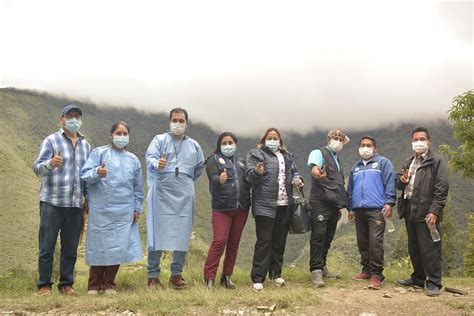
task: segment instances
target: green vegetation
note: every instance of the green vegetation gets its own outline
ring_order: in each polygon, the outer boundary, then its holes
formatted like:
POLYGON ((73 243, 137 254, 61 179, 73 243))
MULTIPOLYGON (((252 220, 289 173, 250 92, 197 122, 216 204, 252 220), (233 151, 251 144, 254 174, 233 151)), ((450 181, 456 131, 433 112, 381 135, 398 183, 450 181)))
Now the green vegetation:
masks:
MULTIPOLYGON (((329 282, 328 292, 319 292, 312 289, 308 270, 309 252, 308 235, 289 235, 287 243, 285 277, 289 283, 287 289, 268 286, 264 292, 256 294, 252 292, 249 274, 255 239, 254 221, 250 215, 243 234, 234 280, 240 288, 235 292, 218 288, 212 295, 206 292, 203 285, 202 268, 212 235, 207 177, 203 175, 197 185, 197 210, 192 241, 184 277, 192 282, 192 288, 182 294, 169 289, 162 291, 150 291, 146 289, 146 270, 144 262, 123 266, 118 277, 118 285, 121 292, 117 297, 103 297, 98 298, 83 296, 71 300, 58 295, 47 298, 38 298, 32 294, 35 289, 37 250, 39 181, 31 169, 42 139, 59 128, 58 119, 60 109, 72 100, 35 92, 12 89, 0 89, 0 182, 0 254, 0 308, 23 309, 31 311, 47 311, 53 309, 81 312, 138 310, 162 313, 187 312, 200 312, 215 313, 225 308, 234 309, 274 304, 290 312, 299 312, 325 303, 325 293, 337 296, 336 288, 361 289, 360 283, 351 280, 351 276, 360 270, 354 224, 340 223, 329 257, 329 268, 342 276, 342 280, 329 282)), ((168 128, 168 113, 153 114, 144 113, 131 108, 98 107, 94 104, 73 101, 83 109, 84 124, 81 130, 94 147, 106 144, 110 126, 116 121, 125 120, 131 125, 131 141, 129 149, 139 157, 144 165, 144 155, 148 145, 154 136, 168 128)), ((443 227, 444 234, 445 270, 452 276, 460 276, 463 272, 462 250, 468 242, 464 234, 467 225, 466 215, 472 213, 474 202, 474 184, 472 179, 464 179, 459 173, 453 172, 449 175, 451 197, 443 227)), ((346 173, 358 158, 357 143, 362 136, 368 134, 376 137, 379 153, 391 159, 397 169, 411 153, 410 134, 415 125, 406 124, 359 132, 347 131, 352 140, 340 154, 346 173)), ((385 235, 386 270, 387 284, 409 275, 411 266, 407 257, 406 234, 403 222, 395 218, 396 233, 385 235)), ((290 149, 295 155, 297 165, 306 182, 305 190, 309 193, 310 181, 309 174, 305 167, 307 157, 311 150, 325 144, 326 131, 314 131, 308 134, 282 133, 290 149)), ((201 144, 206 155, 213 151, 218 133, 203 125, 190 122, 188 133, 201 144)), ((446 121, 427 123, 435 146, 442 144, 457 145, 451 136, 453 129, 446 121)), ((86 291, 88 268, 84 263, 84 240, 80 247, 77 268, 77 288, 83 295, 86 291)), ((249 149, 254 148, 260 135, 253 137, 239 137, 239 153, 243 156, 249 149)), ((474 271, 474 251, 465 256, 466 271, 474 271)), ((454 284, 474 287, 473 279, 447 279, 454 284)), ((169 255, 164 261, 162 281, 168 280, 169 255)), ((146 240, 145 217, 139 220, 143 245, 146 240)), ((474 245, 474 221, 472 214, 468 245, 474 245)), ((348 217, 344 214, 342 223, 348 217)))
POLYGON ((454 98, 452 107, 449 112, 449 118, 454 124, 454 139, 460 143, 460 145, 455 151, 447 144, 440 146, 441 151, 445 154, 450 156, 449 165, 453 171, 461 170, 466 178, 474 176, 474 89, 467 92, 454 98))

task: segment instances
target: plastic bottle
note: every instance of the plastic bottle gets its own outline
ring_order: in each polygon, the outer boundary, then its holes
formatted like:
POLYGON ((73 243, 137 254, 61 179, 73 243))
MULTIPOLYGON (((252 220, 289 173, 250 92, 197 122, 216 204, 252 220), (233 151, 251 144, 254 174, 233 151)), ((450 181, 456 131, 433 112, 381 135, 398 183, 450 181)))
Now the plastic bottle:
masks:
POLYGON ((385 207, 382 210, 382 212, 385 218, 386 226, 388 232, 391 233, 395 232, 395 227, 393 221, 389 218, 385 217, 385 215, 386 211, 387 211, 385 207))
POLYGON ((295 202, 299 200, 300 196, 299 195, 299 188, 296 188, 296 184, 298 184, 301 180, 299 174, 300 173, 295 172, 293 176, 292 185, 293 183, 293 197, 295 201, 295 202))
POLYGON ((435 242, 439 242, 441 239, 440 235, 436 227, 436 225, 432 225, 428 223, 428 214, 425 218, 426 223, 429 229, 431 237, 434 243, 435 242))

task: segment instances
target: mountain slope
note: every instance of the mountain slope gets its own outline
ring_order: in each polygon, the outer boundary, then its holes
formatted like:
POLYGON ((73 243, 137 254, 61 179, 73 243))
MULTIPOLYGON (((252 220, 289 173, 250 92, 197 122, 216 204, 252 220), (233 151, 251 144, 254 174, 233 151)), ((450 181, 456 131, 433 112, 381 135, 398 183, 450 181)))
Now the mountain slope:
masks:
MULTIPOLYGON (((37 247, 39 181, 33 173, 31 169, 41 142, 43 138, 59 129, 58 119, 60 110, 64 105, 73 102, 66 98, 28 91, 12 89, 0 89, 0 141, 0 222, 0 272, 12 268, 22 267, 35 270, 37 247)), ((147 147, 154 136, 165 131, 168 126, 168 114, 149 114, 129 108, 99 107, 93 104, 81 102, 74 102, 83 108, 84 124, 81 130, 94 147, 108 143, 109 128, 115 121, 124 120, 131 125, 131 139, 129 150, 137 155, 144 166, 144 157, 147 147)), ((395 167, 399 168, 403 160, 411 154, 410 143, 410 132, 414 127, 413 123, 359 132, 348 132, 352 140, 340 155, 347 174, 352 164, 358 159, 357 150, 358 139, 365 134, 374 135, 378 141, 378 151, 391 159, 395 167)), ((194 227, 195 237, 191 245, 191 255, 204 259, 212 234, 210 219, 210 198, 208 190, 207 178, 204 174, 197 183, 197 213, 194 227)), ((325 144, 326 132, 315 131, 308 134, 282 133, 290 149, 295 155, 297 165, 306 182, 306 192, 309 192, 310 180, 308 171, 305 167, 307 157, 312 149, 325 144)), ((472 193, 474 188, 473 181, 461 179, 458 174, 451 174, 451 189, 453 201, 453 213, 456 224, 461 228, 465 227, 464 213, 473 209, 474 197, 472 193)), ((210 154, 216 145, 217 134, 204 124, 192 124, 193 113, 190 113, 190 123, 188 133, 201 144, 206 156, 210 154)), ((250 216, 244 232, 238 259, 238 265, 246 269, 250 266, 255 236, 253 220, 250 216)), ((435 149, 441 143, 453 144, 451 126, 443 121, 429 123, 427 127, 431 130, 435 149)), ((286 261, 291 262, 301 255, 309 234, 288 237, 286 261)), ((249 149, 254 148, 260 135, 256 135, 252 138, 239 137, 239 153, 243 156, 249 149)), ((344 229, 338 238, 345 244, 354 240, 352 230, 344 229)), ((352 257, 356 256, 355 244, 344 248, 342 255, 352 257)), ((144 238, 146 231, 144 217, 141 221, 141 231, 144 238)), ((300 262, 305 267, 308 262, 300 262)))

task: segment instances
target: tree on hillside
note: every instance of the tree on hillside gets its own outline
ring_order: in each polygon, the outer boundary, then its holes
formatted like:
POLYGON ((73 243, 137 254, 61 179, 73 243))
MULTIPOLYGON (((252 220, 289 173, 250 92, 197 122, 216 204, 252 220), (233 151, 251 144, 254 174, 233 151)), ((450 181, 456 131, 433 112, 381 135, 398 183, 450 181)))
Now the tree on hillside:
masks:
POLYGON ((464 257, 465 271, 467 276, 474 277, 474 214, 470 213, 472 214, 468 214, 468 219, 467 240, 467 244, 466 251, 464 255, 464 257))
POLYGON ((455 151, 450 146, 445 144, 440 146, 440 151, 444 154, 450 157, 449 164, 450 168, 454 171, 461 170, 464 177, 470 177, 474 176, 474 89, 467 92, 454 98, 452 107, 449 111, 449 118, 454 124, 454 139, 461 144, 455 151))

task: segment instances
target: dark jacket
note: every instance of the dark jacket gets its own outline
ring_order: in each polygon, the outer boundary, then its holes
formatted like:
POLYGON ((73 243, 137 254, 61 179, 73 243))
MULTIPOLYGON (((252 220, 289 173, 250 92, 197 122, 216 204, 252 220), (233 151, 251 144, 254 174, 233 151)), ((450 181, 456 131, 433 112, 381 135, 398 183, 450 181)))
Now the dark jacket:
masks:
MULTIPOLYGON (((276 217, 278 193, 279 189, 278 174, 279 176, 279 167, 277 155, 265 146, 259 149, 253 149, 248 153, 247 158, 246 176, 252 187, 252 212, 254 216, 264 216, 274 218, 276 217), (263 175, 258 175, 255 171, 255 167, 260 162, 264 162, 264 171, 263 175)), ((289 201, 289 205, 293 205, 293 187, 292 182, 294 173, 297 172, 293 159, 293 155, 286 151, 282 152, 285 162, 286 185, 285 185, 289 201)))
POLYGON ((334 206, 340 209, 347 207, 348 198, 347 197, 347 193, 344 186, 344 172, 342 164, 340 162, 338 156, 337 158, 340 169, 338 169, 335 161, 327 147, 321 147, 320 150, 324 158, 324 163, 326 167, 327 176, 322 179, 316 179, 312 176, 311 180, 310 203, 314 205, 322 202, 328 205, 334 206))
POLYGON ((211 202, 213 211, 228 211, 240 208, 246 210, 250 209, 250 184, 245 177, 245 161, 235 156, 229 158, 221 154, 212 154, 206 161, 206 171, 209 181, 209 186, 212 199, 211 202), (225 168, 228 175, 227 181, 223 184, 220 183, 220 176, 224 169, 225 168))
MULTIPOLYGON (((413 221, 424 221, 427 213, 435 213, 438 217, 438 221, 442 221, 443 214, 442 212, 447 200, 449 188, 448 175, 448 171, 446 163, 442 160, 440 156, 434 153, 430 149, 427 154, 427 158, 421 164, 416 172, 413 190, 413 194, 409 202, 404 199, 405 187, 408 186, 400 181, 400 177, 402 173, 397 174, 396 183, 396 188, 403 191, 398 199, 398 210, 400 218, 404 218, 413 221)), ((402 170, 409 170, 410 165, 415 156, 412 156, 403 163, 402 170)))

